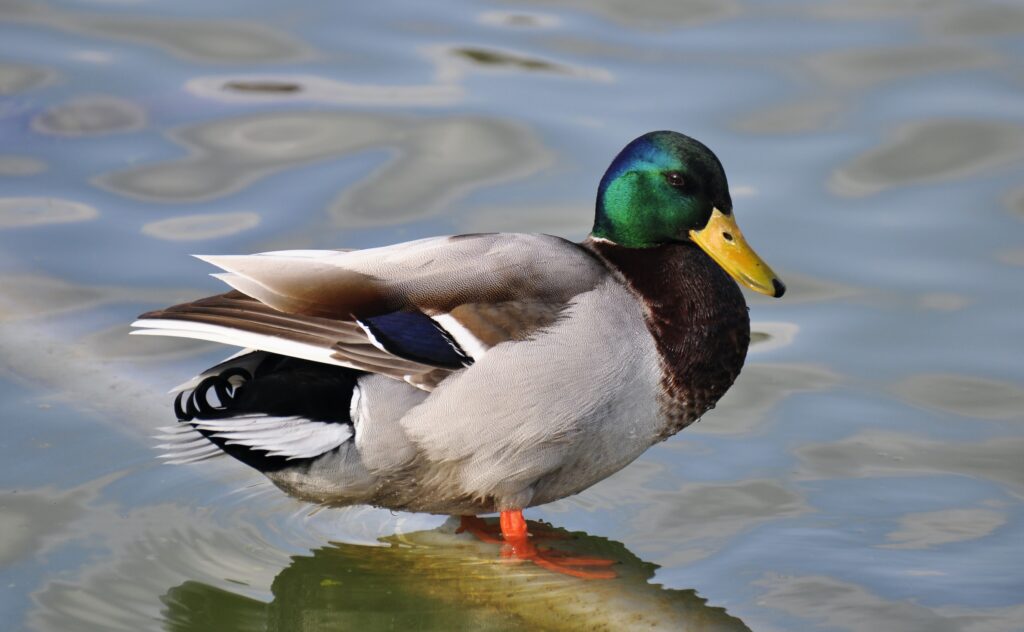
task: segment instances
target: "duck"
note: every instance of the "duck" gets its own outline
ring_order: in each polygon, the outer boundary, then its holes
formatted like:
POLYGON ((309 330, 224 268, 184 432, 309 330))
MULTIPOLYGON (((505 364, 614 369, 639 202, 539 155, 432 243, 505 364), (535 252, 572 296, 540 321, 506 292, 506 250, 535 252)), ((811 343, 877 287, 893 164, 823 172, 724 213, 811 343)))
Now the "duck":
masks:
POLYGON ((190 463, 225 454, 255 469, 289 496, 328 507, 370 505, 395 510, 460 516, 462 529, 504 544, 507 555, 582 577, 607 577, 598 560, 567 559, 534 546, 522 510, 577 494, 622 469, 654 445, 694 423, 719 400, 740 374, 751 338, 748 308, 739 286, 781 298, 786 286, 748 244, 736 223, 724 166, 706 145, 680 132, 654 131, 630 141, 613 160, 598 185, 592 232, 580 243, 545 234, 483 233, 435 237, 361 250, 287 250, 248 255, 201 256, 230 291, 143 314, 133 324, 135 334, 202 339, 242 349, 177 388, 173 407, 178 421, 162 433, 168 463, 190 463), (496 527, 477 516, 499 513, 496 527))

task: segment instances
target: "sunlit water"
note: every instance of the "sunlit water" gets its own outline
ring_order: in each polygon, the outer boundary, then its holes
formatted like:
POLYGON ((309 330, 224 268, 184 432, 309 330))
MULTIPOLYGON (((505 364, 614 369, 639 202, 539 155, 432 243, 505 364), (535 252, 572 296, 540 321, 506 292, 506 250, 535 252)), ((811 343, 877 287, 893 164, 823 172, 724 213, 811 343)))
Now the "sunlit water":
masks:
POLYGON ((1024 187, 1023 5, 1011 3, 893 0, 860 2, 576 1, 391 3, 7 1, 0 4, 0 611, 6 630, 572 629, 809 630, 1024 630, 1024 318, 1024 187), (210 344, 126 337, 126 324, 141 311, 220 290, 190 253, 241 253, 293 247, 365 247, 436 234, 488 230, 543 231, 579 239, 588 230, 597 180, 614 153, 635 135, 662 127, 690 133, 711 146, 725 163, 743 231, 791 287, 783 301, 751 299, 756 342, 736 387, 700 424, 653 448, 626 470, 578 496, 527 513, 577 535, 551 545, 618 559, 619 580, 587 583, 499 560, 498 549, 453 533, 445 518, 360 508, 321 511, 286 498, 254 472, 227 459, 180 467, 159 465, 149 435, 172 419, 166 389, 224 355, 210 344))

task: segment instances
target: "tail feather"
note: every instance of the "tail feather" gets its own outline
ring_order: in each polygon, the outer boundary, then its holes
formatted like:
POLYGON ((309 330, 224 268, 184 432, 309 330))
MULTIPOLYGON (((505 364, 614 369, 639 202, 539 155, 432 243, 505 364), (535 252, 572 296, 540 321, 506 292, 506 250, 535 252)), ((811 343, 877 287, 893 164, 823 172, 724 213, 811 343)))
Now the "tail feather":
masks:
POLYGON ((311 460, 336 449, 353 438, 354 428, 349 412, 360 371, 261 351, 235 356, 209 369, 178 389, 174 407, 180 423, 156 436, 164 442, 158 447, 165 451, 161 457, 169 463, 187 463, 208 459, 223 452, 263 472, 270 472, 311 460))

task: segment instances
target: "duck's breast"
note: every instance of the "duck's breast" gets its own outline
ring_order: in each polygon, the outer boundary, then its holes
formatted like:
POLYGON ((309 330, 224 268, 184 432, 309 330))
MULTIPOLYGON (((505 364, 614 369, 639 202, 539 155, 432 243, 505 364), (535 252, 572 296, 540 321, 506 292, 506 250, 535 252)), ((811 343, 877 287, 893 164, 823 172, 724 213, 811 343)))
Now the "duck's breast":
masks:
MULTIPOLYGON (((643 308, 619 281, 609 276, 593 289, 575 297, 557 321, 528 340, 503 343, 492 348, 469 369, 444 381, 427 400, 402 419, 403 429, 420 451, 424 471, 417 481, 442 504, 445 496, 479 499, 497 509, 544 503, 580 491, 624 467, 655 441, 663 424, 659 403, 662 375, 654 342, 645 324, 643 308)), ((428 511, 446 511, 441 507, 420 507, 428 511)))

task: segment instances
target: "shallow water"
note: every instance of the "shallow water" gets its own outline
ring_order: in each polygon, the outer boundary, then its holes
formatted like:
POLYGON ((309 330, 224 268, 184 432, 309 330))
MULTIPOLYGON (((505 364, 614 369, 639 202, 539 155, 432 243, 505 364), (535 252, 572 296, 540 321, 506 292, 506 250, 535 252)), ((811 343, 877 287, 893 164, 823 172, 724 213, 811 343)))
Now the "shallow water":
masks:
POLYGON ((856 2, 586 2, 573 0, 413 3, 133 2, 8 0, 0 5, 0 582, 0 611, 10 630, 523 629, 1024 630, 1024 363, 1023 287, 1024 9, 1019 3, 886 1, 856 2), (179 467, 159 465, 149 435, 172 419, 166 390, 224 354, 211 344, 125 337, 129 320, 144 310, 220 290, 190 253, 241 253, 293 247, 364 247, 436 234, 490 230, 543 231, 580 239, 589 227, 596 182, 615 151, 639 133, 662 127, 684 131, 711 145, 727 167, 743 232, 791 287, 783 301, 750 297, 756 342, 737 385, 705 419, 581 495, 527 512, 579 537, 552 539, 552 546, 616 557, 620 579, 586 583, 499 561, 497 548, 455 536, 443 518, 361 508, 319 511, 285 497, 252 471, 226 459, 179 467))

